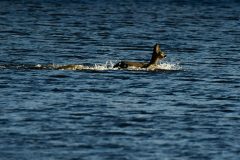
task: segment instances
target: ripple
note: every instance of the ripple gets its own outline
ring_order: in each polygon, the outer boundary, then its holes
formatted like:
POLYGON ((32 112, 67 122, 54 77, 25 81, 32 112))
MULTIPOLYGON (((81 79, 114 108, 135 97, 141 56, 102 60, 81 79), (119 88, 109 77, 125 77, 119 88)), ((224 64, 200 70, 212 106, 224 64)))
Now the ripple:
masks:
POLYGON ((101 1, 87 1, 62 2, 48 1, 0 1, 1 10, 0 19, 0 86, 1 90, 0 99, 0 155, 2 160, 21 159, 117 159, 215 159, 239 159, 239 129, 239 50, 239 4, 236 0, 212 2, 178 1, 164 0, 164 4, 154 0, 142 1, 101 1), (166 59, 152 68, 135 68, 121 69, 113 68, 114 64, 123 59, 146 61, 150 58, 148 53, 154 43, 160 43, 163 50, 169 53, 166 59))

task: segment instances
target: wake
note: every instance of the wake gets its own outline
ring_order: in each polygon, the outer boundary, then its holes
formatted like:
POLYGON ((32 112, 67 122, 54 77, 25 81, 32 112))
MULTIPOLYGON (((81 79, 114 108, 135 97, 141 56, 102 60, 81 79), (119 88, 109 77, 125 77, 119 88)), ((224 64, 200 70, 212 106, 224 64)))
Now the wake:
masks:
POLYGON ((56 65, 56 64, 52 66, 54 68, 52 69, 69 70, 93 70, 97 71, 112 70, 125 70, 142 71, 149 71, 164 70, 171 71, 182 70, 182 68, 179 64, 175 63, 171 63, 167 62, 163 63, 163 62, 155 66, 150 68, 146 68, 130 67, 126 69, 121 69, 112 67, 116 64, 111 61, 108 61, 104 64, 95 64, 92 66, 87 66, 78 64, 74 65, 56 65))
POLYGON ((0 65, 0 69, 25 69, 32 70, 30 69, 43 70, 74 70, 82 71, 86 70, 99 71, 118 70, 140 71, 175 71, 182 70, 182 68, 178 63, 162 62, 155 66, 148 68, 142 68, 132 67, 125 69, 121 69, 112 67, 116 64, 111 61, 106 61, 106 63, 102 64, 95 64, 91 66, 84 65, 78 64, 61 65, 57 64, 43 64, 31 65, 23 64, 21 65, 17 64, 13 65, 15 64, 0 65))

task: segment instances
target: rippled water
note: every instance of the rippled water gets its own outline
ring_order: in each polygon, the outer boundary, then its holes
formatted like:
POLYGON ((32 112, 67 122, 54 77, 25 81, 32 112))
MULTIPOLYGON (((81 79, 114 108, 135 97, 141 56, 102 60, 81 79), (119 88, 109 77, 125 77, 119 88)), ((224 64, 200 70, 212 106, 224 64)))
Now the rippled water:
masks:
POLYGON ((207 1, 195 2, 166 0, 162 1, 103 1, 68 1, 58 2, 42 0, 32 1, 0 1, 0 130, 0 160, 7 160, 19 159, 24 160, 36 159, 49 160, 76 160, 123 159, 136 160, 143 159, 149 160, 162 159, 166 160, 181 159, 230 159, 239 159, 240 151, 240 105, 239 101, 240 79, 239 65, 240 59, 240 10, 238 1, 207 1), (167 54, 167 58, 158 65, 158 70, 135 69, 123 70, 113 69, 112 65, 121 60, 148 61, 151 55, 152 47, 156 43, 160 43, 162 48, 167 54), (75 63, 79 68, 71 70, 58 70, 54 66, 62 66, 75 63))

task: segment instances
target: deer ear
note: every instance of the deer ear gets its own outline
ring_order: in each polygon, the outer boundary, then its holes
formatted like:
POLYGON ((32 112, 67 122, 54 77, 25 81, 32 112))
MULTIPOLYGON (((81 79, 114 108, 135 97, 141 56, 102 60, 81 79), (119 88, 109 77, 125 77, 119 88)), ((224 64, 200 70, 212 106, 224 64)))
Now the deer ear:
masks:
POLYGON ((160 45, 159 44, 155 44, 154 47, 154 52, 159 53, 160 51, 160 45))

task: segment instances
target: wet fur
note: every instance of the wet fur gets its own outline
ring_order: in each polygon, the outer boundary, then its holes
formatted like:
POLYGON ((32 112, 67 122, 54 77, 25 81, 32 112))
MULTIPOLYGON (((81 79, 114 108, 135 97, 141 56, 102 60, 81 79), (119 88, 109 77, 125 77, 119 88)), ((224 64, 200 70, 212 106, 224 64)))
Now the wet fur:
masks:
MULTIPOLYGON (((122 61, 114 65, 114 68, 127 68, 131 67, 142 68, 149 68, 153 66, 158 64, 159 60, 160 60, 166 57, 165 53, 161 51, 160 46, 159 44, 155 44, 153 48, 153 51, 152 56, 149 62, 134 62, 126 61, 122 61)), ((69 64, 71 65, 66 65, 57 67, 57 69, 64 70, 73 70, 78 69, 82 67, 83 66, 79 65, 69 64)))
POLYGON ((152 58, 151 58, 150 62, 146 63, 148 62, 136 62, 122 61, 114 65, 114 68, 127 68, 131 67, 142 68, 148 68, 158 64, 158 62, 162 59, 166 57, 165 53, 161 51, 160 46, 159 44, 155 44, 153 48, 152 58))

